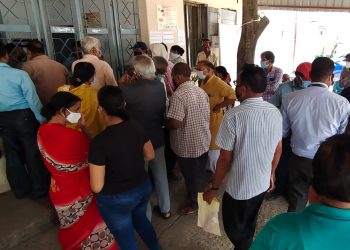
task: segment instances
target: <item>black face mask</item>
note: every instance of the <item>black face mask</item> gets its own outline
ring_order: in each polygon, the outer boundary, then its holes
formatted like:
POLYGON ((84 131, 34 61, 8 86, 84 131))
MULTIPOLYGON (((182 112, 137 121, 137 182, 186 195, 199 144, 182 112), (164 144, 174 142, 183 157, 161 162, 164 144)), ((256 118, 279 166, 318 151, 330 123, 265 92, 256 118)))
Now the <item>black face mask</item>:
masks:
POLYGON ((142 55, 142 52, 138 51, 134 51, 134 56, 137 56, 142 55))

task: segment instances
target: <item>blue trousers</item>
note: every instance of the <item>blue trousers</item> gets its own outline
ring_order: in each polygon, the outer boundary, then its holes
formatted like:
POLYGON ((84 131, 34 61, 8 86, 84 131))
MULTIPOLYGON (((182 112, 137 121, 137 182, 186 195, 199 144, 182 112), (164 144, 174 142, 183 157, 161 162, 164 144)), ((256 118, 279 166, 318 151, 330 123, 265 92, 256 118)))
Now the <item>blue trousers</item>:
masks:
POLYGON ((136 243, 135 230, 140 236, 148 247, 150 250, 161 250, 160 246, 158 242, 156 234, 152 225, 146 216, 146 212, 147 204, 149 200, 152 188, 149 179, 146 182, 126 192, 114 195, 107 195, 99 194, 97 200, 98 208, 105 222, 114 236, 121 250, 138 250, 139 248, 136 243))
MULTIPOLYGON (((169 187, 168 183, 167 174, 166 163, 164 155, 164 146, 161 147, 156 149, 155 150, 155 159, 152 160, 145 163, 145 167, 147 172, 151 170, 154 183, 155 191, 157 198, 158 204, 160 208, 161 212, 165 213, 170 211, 170 202, 169 187)), ((147 212, 150 216, 153 213, 150 211, 147 212)))

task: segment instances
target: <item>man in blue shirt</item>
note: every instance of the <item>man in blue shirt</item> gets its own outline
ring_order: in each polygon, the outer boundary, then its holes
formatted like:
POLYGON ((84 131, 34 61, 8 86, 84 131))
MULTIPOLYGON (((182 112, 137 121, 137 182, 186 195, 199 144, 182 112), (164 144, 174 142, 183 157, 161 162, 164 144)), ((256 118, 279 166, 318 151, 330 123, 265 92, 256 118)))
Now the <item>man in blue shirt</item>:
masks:
POLYGON ((318 150, 312 163, 313 167, 313 178, 309 193, 309 200, 312 205, 300 212, 290 213, 285 213, 277 216, 268 222, 256 238, 250 250, 287 250, 297 249, 320 250, 338 250, 349 249, 350 243, 349 233, 350 229, 350 167, 349 163, 350 159, 350 135, 336 135, 323 142, 318 150))
POLYGON ((350 104, 345 98, 328 90, 333 81, 334 62, 330 59, 326 57, 319 57, 314 60, 312 64, 312 68, 310 73, 312 81, 308 88, 287 95, 282 101, 283 131, 283 137, 288 137, 291 133, 291 143, 292 155, 289 160, 288 169, 288 190, 289 206, 288 211, 299 211, 306 207, 308 196, 308 190, 312 177, 312 161, 321 142, 322 142, 332 135, 344 133, 348 122, 348 118, 350 114, 350 104))
POLYGON ((33 83, 27 73, 21 70, 12 68, 7 64, 9 57, 7 52, 4 46, 0 43, 0 135, 3 139, 5 149, 7 177, 12 190, 17 198, 23 198, 29 194, 34 199, 39 198, 47 194, 49 186, 49 176, 43 164, 37 145, 37 131, 40 124, 44 119, 40 114, 41 105, 33 83))
POLYGON ((288 81, 279 85, 277 90, 270 100, 270 102, 278 108, 282 107, 281 106, 283 97, 293 92, 306 88, 310 84, 311 78, 310 80, 311 63, 307 62, 302 62, 304 63, 299 64, 297 68, 296 67, 295 76, 296 76, 292 81, 288 81))

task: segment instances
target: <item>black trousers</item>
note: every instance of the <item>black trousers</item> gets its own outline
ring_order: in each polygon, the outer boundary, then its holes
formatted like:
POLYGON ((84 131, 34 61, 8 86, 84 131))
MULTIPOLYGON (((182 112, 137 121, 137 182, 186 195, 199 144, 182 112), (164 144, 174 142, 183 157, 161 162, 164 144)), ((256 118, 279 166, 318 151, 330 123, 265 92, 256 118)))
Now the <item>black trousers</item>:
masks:
POLYGON ((6 162, 6 172, 8 180, 12 190, 18 199, 19 198, 31 193, 33 198, 42 196, 48 192, 50 179, 49 173, 44 166, 37 144, 37 133, 39 124, 34 115, 30 109, 24 109, 22 110, 18 110, 6 112, 0 112, 0 135, 3 140, 5 150, 6 162))
POLYGON ((308 192, 311 181, 313 177, 312 164, 312 159, 307 158, 298 156, 293 153, 290 159, 288 167, 289 171, 288 187, 288 191, 289 203, 288 212, 292 212, 299 211, 305 208, 308 200, 308 192))
POLYGON ((290 158, 292 154, 290 143, 290 137, 288 137, 282 139, 282 145, 283 149, 281 157, 278 166, 276 170, 276 174, 275 191, 277 194, 281 194, 287 196, 288 178, 288 163, 290 158))
POLYGON ((204 188, 206 187, 207 181, 206 168, 206 164, 208 156, 207 152, 199 157, 195 158, 186 158, 178 157, 178 160, 181 171, 184 178, 189 197, 191 201, 191 206, 194 208, 198 208, 198 204, 197 199, 198 192, 204 192, 204 188))
POLYGON ((226 234, 235 247, 235 250, 248 250, 252 243, 255 230, 257 222, 257 218, 259 210, 263 201, 266 191, 248 200, 237 200, 233 198, 227 193, 225 192, 223 197, 222 204, 222 213, 224 229, 226 234))

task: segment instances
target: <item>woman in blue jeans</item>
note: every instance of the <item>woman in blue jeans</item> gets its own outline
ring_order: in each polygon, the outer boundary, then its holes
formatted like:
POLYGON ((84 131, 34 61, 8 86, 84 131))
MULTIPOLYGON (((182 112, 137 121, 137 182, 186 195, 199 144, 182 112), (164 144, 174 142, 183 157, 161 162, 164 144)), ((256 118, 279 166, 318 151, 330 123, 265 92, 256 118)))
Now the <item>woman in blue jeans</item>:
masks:
POLYGON ((146 215, 147 204, 149 200, 152 188, 146 172, 144 168, 144 162, 153 159, 155 154, 151 143, 144 130, 140 124, 133 120, 129 120, 125 108, 125 102, 122 92, 118 87, 110 86, 105 86, 98 92, 99 110, 106 123, 107 128, 93 139, 90 146, 88 161, 90 166, 90 182, 92 190, 98 194, 97 201, 99 210, 107 225, 113 234, 122 250, 135 250, 139 249, 137 245, 134 231, 136 231, 151 250, 159 250, 160 248, 154 229, 146 215))

